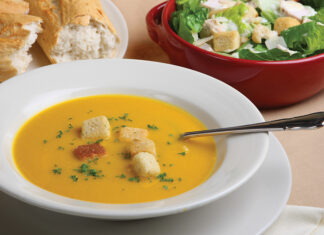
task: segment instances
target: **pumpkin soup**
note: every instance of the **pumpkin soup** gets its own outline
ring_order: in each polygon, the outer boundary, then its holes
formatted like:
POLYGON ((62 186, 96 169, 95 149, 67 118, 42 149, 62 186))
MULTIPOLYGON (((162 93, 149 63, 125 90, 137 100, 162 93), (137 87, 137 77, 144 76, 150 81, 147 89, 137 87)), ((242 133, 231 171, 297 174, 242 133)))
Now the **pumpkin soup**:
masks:
POLYGON ((213 171, 216 161, 216 145, 213 137, 207 137, 182 141, 178 139, 182 132, 205 129, 204 125, 192 115, 177 107, 161 101, 142 97, 121 95, 101 95, 80 98, 64 102, 53 106, 41 112, 25 123, 16 136, 13 146, 13 154, 16 165, 21 174, 30 182, 44 189, 63 196, 86 201, 106 203, 138 203, 163 199, 183 193, 197 186, 205 181, 213 171), (103 127, 97 131, 93 129, 94 122, 103 127), (106 131, 98 135, 99 131, 106 131), (101 135, 105 138, 96 137, 101 135))

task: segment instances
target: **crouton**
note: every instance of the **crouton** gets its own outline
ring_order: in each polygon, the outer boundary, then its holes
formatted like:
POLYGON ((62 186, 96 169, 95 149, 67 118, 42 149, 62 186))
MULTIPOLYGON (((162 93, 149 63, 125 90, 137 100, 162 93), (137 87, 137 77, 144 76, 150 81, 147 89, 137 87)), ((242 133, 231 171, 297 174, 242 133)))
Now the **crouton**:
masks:
POLYGON ((108 139, 110 136, 110 125, 108 119, 104 116, 98 116, 87 120, 83 122, 82 129, 82 138, 99 138, 108 139))
POLYGON ((244 16, 245 19, 254 18, 258 17, 258 13, 255 8, 248 4, 245 5, 248 7, 248 11, 247 12, 244 16))
POLYGON ((78 146, 75 150, 74 148, 73 153, 79 160, 85 160, 91 158, 97 157, 101 157, 105 155, 106 153, 106 152, 105 148, 98 143, 95 143, 91 144, 78 146))
POLYGON ((240 33, 239 35, 238 31, 229 31, 227 32, 222 32, 214 33, 213 45, 214 51, 219 52, 230 52, 235 50, 239 48, 240 46, 240 33))
POLYGON ((159 173, 160 175, 160 168, 159 164, 156 159, 155 156, 149 153, 145 152, 141 152, 137 154, 136 154, 133 159, 133 165, 135 173, 139 176, 145 177, 152 176, 157 176, 159 173))
POLYGON ((148 131, 145 129, 129 127, 122 127, 119 133, 119 139, 124 142, 131 142, 136 139, 142 139, 147 137, 148 135, 148 131))
POLYGON ((156 151, 155 144, 152 140, 148 139, 136 139, 130 143, 129 150, 132 156, 134 156, 139 153, 142 152, 147 152, 151 154, 156 155, 156 151))
POLYGON ((274 30, 278 32, 279 35, 282 31, 284 31, 288 29, 288 28, 293 27, 299 25, 300 25, 300 23, 297 19, 290 17, 279 17, 281 18, 277 18, 274 24, 274 30))
POLYGON ((276 33, 272 32, 271 29, 263 25, 259 25, 261 24, 257 25, 256 25, 253 31, 252 36, 252 40, 256 43, 262 43, 262 39, 268 39, 276 35, 276 33))

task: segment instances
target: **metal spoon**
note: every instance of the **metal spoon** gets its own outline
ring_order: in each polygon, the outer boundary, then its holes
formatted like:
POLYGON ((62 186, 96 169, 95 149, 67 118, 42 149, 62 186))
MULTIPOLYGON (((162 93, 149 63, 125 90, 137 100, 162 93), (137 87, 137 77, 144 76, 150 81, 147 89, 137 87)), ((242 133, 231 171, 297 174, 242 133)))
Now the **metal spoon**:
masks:
POLYGON ((259 123, 239 126, 223 128, 214 129, 198 131, 190 132, 186 132, 180 136, 180 139, 187 139, 197 137, 209 136, 234 134, 251 133, 263 132, 272 131, 295 130, 311 129, 315 129, 320 128, 324 126, 324 112, 318 112, 311 114, 289 118, 282 119, 259 123))

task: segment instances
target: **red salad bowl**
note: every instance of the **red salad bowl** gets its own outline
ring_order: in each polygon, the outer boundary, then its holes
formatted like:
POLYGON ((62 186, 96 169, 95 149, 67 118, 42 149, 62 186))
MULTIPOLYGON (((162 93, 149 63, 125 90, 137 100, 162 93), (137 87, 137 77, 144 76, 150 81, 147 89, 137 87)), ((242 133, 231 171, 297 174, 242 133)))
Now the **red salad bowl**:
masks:
POLYGON ((147 28, 151 39, 160 45, 163 50, 167 53, 170 59, 171 63, 202 72, 221 80, 235 88, 241 92, 251 100, 254 104, 260 108, 271 108, 289 105, 303 100, 319 92, 324 89, 324 54, 322 54, 302 59, 286 61, 277 61, 273 62, 265 61, 259 61, 240 59, 225 56, 206 51, 195 46, 189 43, 180 37, 170 28, 169 23, 172 13, 176 10, 175 0, 171 0, 156 6, 149 11, 146 18, 147 28))

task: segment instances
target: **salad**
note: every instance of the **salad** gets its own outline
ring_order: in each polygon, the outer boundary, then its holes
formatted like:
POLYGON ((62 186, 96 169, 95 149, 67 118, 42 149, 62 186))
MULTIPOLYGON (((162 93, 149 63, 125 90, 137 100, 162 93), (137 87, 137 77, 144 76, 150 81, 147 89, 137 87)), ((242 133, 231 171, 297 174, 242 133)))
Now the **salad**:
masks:
POLYGON ((177 10, 173 13, 169 23, 171 27, 180 37, 196 46, 208 51, 237 58, 253 60, 276 61, 298 59, 324 53, 324 0, 302 0, 298 1, 286 0, 180 0, 176 0, 177 10))

